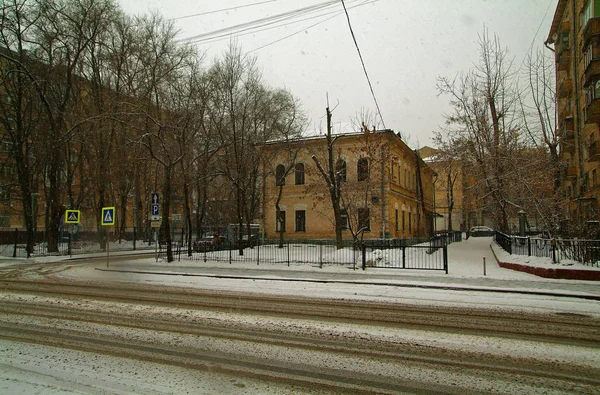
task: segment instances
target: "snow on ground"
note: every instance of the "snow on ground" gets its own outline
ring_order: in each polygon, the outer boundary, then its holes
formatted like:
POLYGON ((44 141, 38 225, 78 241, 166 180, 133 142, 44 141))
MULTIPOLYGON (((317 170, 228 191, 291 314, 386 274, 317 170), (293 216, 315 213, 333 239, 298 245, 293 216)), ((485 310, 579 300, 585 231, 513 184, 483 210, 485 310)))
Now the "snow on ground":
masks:
MULTIPOLYGON (((151 252, 146 259, 114 262, 107 267, 102 262, 92 265, 70 262, 68 257, 47 257, 30 259, 0 259, 0 268, 16 265, 38 264, 48 262, 63 262, 62 272, 55 274, 67 278, 81 278, 94 281, 112 281, 236 290, 254 292, 328 297, 395 301, 426 304, 458 305, 508 309, 524 309, 553 312, 577 312, 587 314, 600 314, 600 305, 596 302, 600 296, 598 282, 589 281, 550 279, 500 267, 494 256, 494 251, 504 262, 520 261, 521 257, 507 254, 487 237, 471 238, 462 242, 450 244, 448 250, 449 272, 368 267, 364 272, 359 265, 345 264, 277 263, 261 249, 259 263, 243 262, 189 260, 182 256, 181 260, 168 263, 161 259, 156 260, 151 252), (569 295, 590 296, 597 300, 565 297, 569 295)), ((331 261, 346 262, 352 251, 345 250, 337 253, 337 261, 329 255, 331 261)), ((539 264, 553 267, 552 263, 533 258, 539 264)), ((245 255, 258 253, 247 249, 245 255)), ((103 258, 106 254, 87 255, 103 258)), ((120 256, 136 252, 119 252, 120 256)), ((229 255, 229 251, 218 252, 229 255)))
MULTIPOLYGON (((306 264, 229 262, 220 261, 184 260, 168 263, 149 254, 148 258, 110 263, 108 269, 102 260, 93 264, 70 261, 68 257, 47 257, 30 259, 0 259, 0 268, 9 270, 17 265, 36 265, 58 261, 60 271, 50 270, 57 276, 105 282, 131 282, 152 285, 167 285, 288 295, 382 301, 401 303, 473 307, 496 310, 529 311, 550 314, 584 314, 600 318, 600 305, 597 301, 564 295, 589 295, 600 297, 598 282, 549 279, 500 267, 496 262, 492 249, 502 261, 521 263, 523 258, 506 254, 488 238, 471 238, 449 246, 449 274, 439 271, 405 270, 368 267, 365 271, 348 264, 306 264), (538 291, 539 294, 513 293, 538 291), (485 276, 483 266, 484 257, 486 262, 485 276)), ((273 387, 257 380, 235 379, 217 374, 76 351, 1 340, 0 348, 0 393, 168 393, 247 393, 258 394, 295 392, 292 388, 273 387)), ((496 338, 492 347, 484 337, 451 334, 432 340, 419 331, 404 330, 404 340, 452 349, 461 349, 469 345, 485 351, 493 349, 500 353, 513 353, 540 358, 576 358, 597 367, 598 356, 566 347, 559 356, 555 346, 549 354, 537 344, 496 338)), ((348 260, 350 251, 341 251, 329 260, 336 262, 348 260)), ((549 261, 529 259, 536 264, 552 266, 549 261)), ((369 329, 373 336, 388 335, 369 329)), ((106 254, 87 255, 103 258, 106 254)), ((123 255, 137 252, 118 252, 123 255)), ((340 328, 347 332, 353 328, 340 328)), ((200 311, 196 314, 212 314, 200 311)), ((266 324, 264 316, 260 323, 266 324)))

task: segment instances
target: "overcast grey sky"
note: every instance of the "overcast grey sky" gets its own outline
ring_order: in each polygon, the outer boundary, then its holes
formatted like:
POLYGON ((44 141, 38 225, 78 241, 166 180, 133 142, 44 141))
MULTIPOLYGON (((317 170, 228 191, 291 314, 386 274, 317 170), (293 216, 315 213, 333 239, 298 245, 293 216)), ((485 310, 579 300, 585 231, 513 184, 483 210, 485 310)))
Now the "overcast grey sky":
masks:
MULTIPOLYGON (((558 0, 346 0, 352 26, 377 98, 386 127, 404 133, 413 148, 431 144, 432 132, 444 124, 444 114, 449 111, 448 97, 438 95, 435 82, 439 76, 451 77, 472 67, 478 56, 478 36, 485 28, 498 36, 503 46, 507 47, 516 67, 521 65, 529 50, 543 48, 558 0)), ((375 106, 340 2, 327 8, 286 20, 273 28, 235 36, 243 51, 255 55, 266 85, 286 88, 299 98, 311 122, 308 133, 324 132, 324 118, 327 93, 332 107, 337 106, 333 114, 335 132, 350 131, 350 121, 363 107, 375 112, 375 106)), ((223 0, 219 1, 181 0, 174 2, 162 0, 118 0, 126 14, 139 14, 157 10, 168 19, 173 18, 181 31, 181 40, 228 27, 328 2, 324 0, 223 0)), ((226 34, 222 39, 198 42, 198 49, 207 53, 206 67, 210 66, 214 58, 226 50, 232 37, 226 34)))

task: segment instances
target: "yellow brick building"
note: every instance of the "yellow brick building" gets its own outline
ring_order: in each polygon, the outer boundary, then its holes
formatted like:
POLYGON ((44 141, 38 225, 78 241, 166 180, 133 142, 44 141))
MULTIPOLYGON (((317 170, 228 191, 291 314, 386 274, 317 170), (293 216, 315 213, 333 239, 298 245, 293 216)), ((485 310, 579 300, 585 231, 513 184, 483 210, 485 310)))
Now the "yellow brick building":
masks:
MULTIPOLYGON (((433 232, 433 187, 434 171, 391 130, 334 135, 334 157, 333 165, 343 181, 341 189, 345 228, 343 235, 344 239, 353 239, 351 229, 367 228, 361 238, 405 238, 430 236, 433 232)), ((276 204, 280 190, 281 196, 279 203, 281 214, 280 222, 286 239, 335 239, 335 224, 331 200, 326 182, 317 168, 315 158, 324 168, 329 169, 326 136, 303 138, 292 142, 276 141, 262 146, 262 227, 267 240, 279 237, 276 204)))
POLYGON ((600 195, 600 183, 597 178, 600 168, 600 0, 559 0, 546 44, 555 53, 557 119, 560 136, 559 157, 564 169, 561 179, 561 183, 568 202, 565 214, 580 224, 589 223, 597 223, 600 218, 598 203, 600 195))

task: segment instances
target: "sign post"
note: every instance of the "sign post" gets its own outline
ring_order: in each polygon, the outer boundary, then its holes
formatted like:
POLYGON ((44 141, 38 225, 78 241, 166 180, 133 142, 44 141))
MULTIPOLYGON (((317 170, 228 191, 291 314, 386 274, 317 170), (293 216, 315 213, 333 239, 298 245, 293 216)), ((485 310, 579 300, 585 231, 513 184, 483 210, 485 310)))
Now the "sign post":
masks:
POLYGON ((159 228, 161 223, 160 218, 160 211, 159 207, 160 201, 160 195, 156 192, 151 192, 151 203, 150 207, 151 215, 151 226, 154 230, 155 250, 155 260, 158 261, 158 243, 157 228, 159 228))
POLYGON ((69 225, 69 232, 68 253, 71 257, 72 254, 72 244, 73 234, 77 232, 77 226, 80 222, 81 214, 80 210, 65 210, 64 223, 69 225))
MULTIPOLYGON (((115 207, 102 207, 101 224, 103 226, 115 226, 115 218, 116 216, 115 207)), ((107 232, 106 243, 107 249, 106 247, 107 253, 107 267, 109 267, 109 251, 110 241, 108 235, 108 230, 107 232)))

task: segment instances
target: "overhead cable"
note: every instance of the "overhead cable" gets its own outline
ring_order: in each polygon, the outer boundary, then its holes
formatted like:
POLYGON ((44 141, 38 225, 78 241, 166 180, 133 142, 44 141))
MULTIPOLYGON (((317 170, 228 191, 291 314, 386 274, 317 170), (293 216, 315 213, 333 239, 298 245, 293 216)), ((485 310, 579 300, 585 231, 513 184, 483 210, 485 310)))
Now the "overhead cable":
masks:
POLYGON ((341 0, 347 19, 348 24, 351 34, 353 40, 359 56, 369 87, 377 109, 380 118, 382 123, 383 128, 386 129, 385 123, 383 119, 379 105, 375 95, 364 61, 359 47, 353 30, 347 9, 344 0, 341 0))

